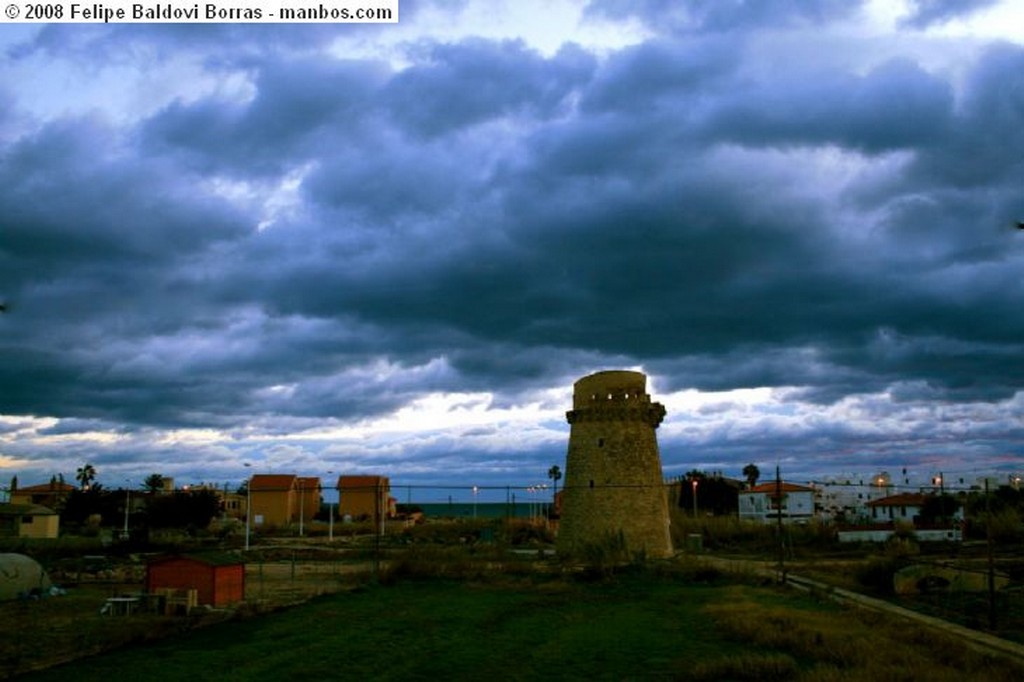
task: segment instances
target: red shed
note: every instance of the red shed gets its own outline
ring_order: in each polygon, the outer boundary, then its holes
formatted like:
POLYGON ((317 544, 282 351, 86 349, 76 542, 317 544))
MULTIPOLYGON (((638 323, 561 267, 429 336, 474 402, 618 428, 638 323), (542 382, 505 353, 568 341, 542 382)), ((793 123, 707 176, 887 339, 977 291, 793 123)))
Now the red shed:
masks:
POLYGON ((161 588, 184 589, 197 589, 197 603, 222 606, 235 602, 243 601, 245 597, 245 562, 233 555, 225 553, 199 553, 168 556, 151 561, 147 566, 146 587, 147 592, 152 593, 161 588))

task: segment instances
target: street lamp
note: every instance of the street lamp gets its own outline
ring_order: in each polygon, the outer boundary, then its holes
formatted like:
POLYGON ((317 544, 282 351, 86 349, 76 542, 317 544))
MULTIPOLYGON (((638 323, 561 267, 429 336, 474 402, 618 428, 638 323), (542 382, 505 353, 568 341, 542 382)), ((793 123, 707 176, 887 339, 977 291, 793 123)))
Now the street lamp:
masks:
POLYGON ((124 518, 123 534, 122 538, 126 540, 129 534, 130 497, 131 483, 129 479, 124 479, 128 484, 126 487, 126 498, 124 518))
POLYGON ((698 485, 698 479, 694 478, 691 482, 692 487, 693 507, 693 514, 696 518, 698 511, 697 493, 698 485))
POLYGON ((475 484, 472 489, 473 497, 473 518, 476 519, 477 517, 477 497, 479 489, 475 484))
POLYGON ((300 511, 299 528, 299 536, 303 537, 304 519, 304 510, 303 477, 299 476, 297 481, 298 485, 298 493, 300 511))

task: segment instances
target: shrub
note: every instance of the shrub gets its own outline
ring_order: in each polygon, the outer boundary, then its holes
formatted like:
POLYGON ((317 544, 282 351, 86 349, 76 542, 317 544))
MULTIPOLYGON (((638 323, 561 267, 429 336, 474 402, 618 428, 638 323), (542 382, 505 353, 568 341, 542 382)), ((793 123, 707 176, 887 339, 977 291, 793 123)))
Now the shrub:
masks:
POLYGON ((554 535, 550 528, 542 524, 535 523, 524 519, 511 519, 505 525, 502 535, 503 540, 512 546, 526 546, 549 545, 554 543, 554 535))
POLYGON ((493 529, 495 521, 486 519, 478 520, 468 519, 449 521, 433 521, 407 528, 403 530, 401 536, 410 542, 419 544, 460 545, 470 545, 478 542, 484 533, 485 529, 493 529))
POLYGON ((487 568, 486 563, 475 559, 467 549, 423 546, 417 546, 403 551, 393 560, 389 561, 380 574, 380 581, 384 584, 393 584, 401 580, 416 579, 431 579, 438 578, 464 580, 477 578, 486 573, 487 568))
POLYGON ((577 557, 584 562, 584 577, 591 578, 603 578, 611 576, 617 567, 627 564, 630 558, 624 534, 621 531, 617 533, 608 533, 599 541, 585 544, 577 557))
POLYGON ((674 547, 684 547, 688 535, 701 535, 704 548, 711 550, 740 547, 747 549, 768 551, 777 545, 774 527, 751 521, 741 520, 735 516, 709 517, 695 517, 681 513, 678 509, 672 509, 671 514, 671 531, 674 547))
POLYGON ((987 515, 983 520, 990 524, 993 541, 1002 543, 1019 541, 1024 533, 1021 517, 1017 510, 1012 508, 1008 508, 987 515))

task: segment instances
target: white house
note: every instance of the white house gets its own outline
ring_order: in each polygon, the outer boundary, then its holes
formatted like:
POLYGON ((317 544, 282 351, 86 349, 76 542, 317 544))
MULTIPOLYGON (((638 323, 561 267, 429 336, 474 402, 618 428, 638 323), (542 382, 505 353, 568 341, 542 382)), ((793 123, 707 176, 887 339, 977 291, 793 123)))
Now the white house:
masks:
POLYGON ((962 541, 962 515, 958 510, 944 523, 925 523, 919 518, 926 501, 931 495, 923 493, 899 493, 867 502, 869 520, 867 524, 844 526, 839 529, 838 537, 841 542, 884 542, 894 535, 898 526, 912 527, 917 541, 962 541))
POLYGON ((912 524, 915 518, 920 514, 926 498, 923 493, 901 493, 870 501, 867 506, 870 511, 871 522, 905 521, 912 524))
POLYGON ((780 516, 784 523, 806 523, 813 519, 815 512, 815 488, 786 482, 766 482, 739 493, 739 519, 749 519, 767 523, 776 521, 780 516))
POLYGON ((871 512, 867 504, 873 501, 893 494, 893 486, 887 473, 883 472, 868 479, 851 477, 830 479, 814 482, 817 493, 817 508, 820 519, 829 521, 864 522, 869 520, 871 512))

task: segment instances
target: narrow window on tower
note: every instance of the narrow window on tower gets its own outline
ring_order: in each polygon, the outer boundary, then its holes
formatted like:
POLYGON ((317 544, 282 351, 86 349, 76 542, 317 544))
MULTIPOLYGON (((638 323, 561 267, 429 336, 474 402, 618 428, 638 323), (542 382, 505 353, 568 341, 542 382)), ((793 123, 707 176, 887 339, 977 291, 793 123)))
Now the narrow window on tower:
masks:
POLYGON ((604 439, 602 438, 598 438, 597 443, 598 447, 603 447, 604 443, 604 439))

